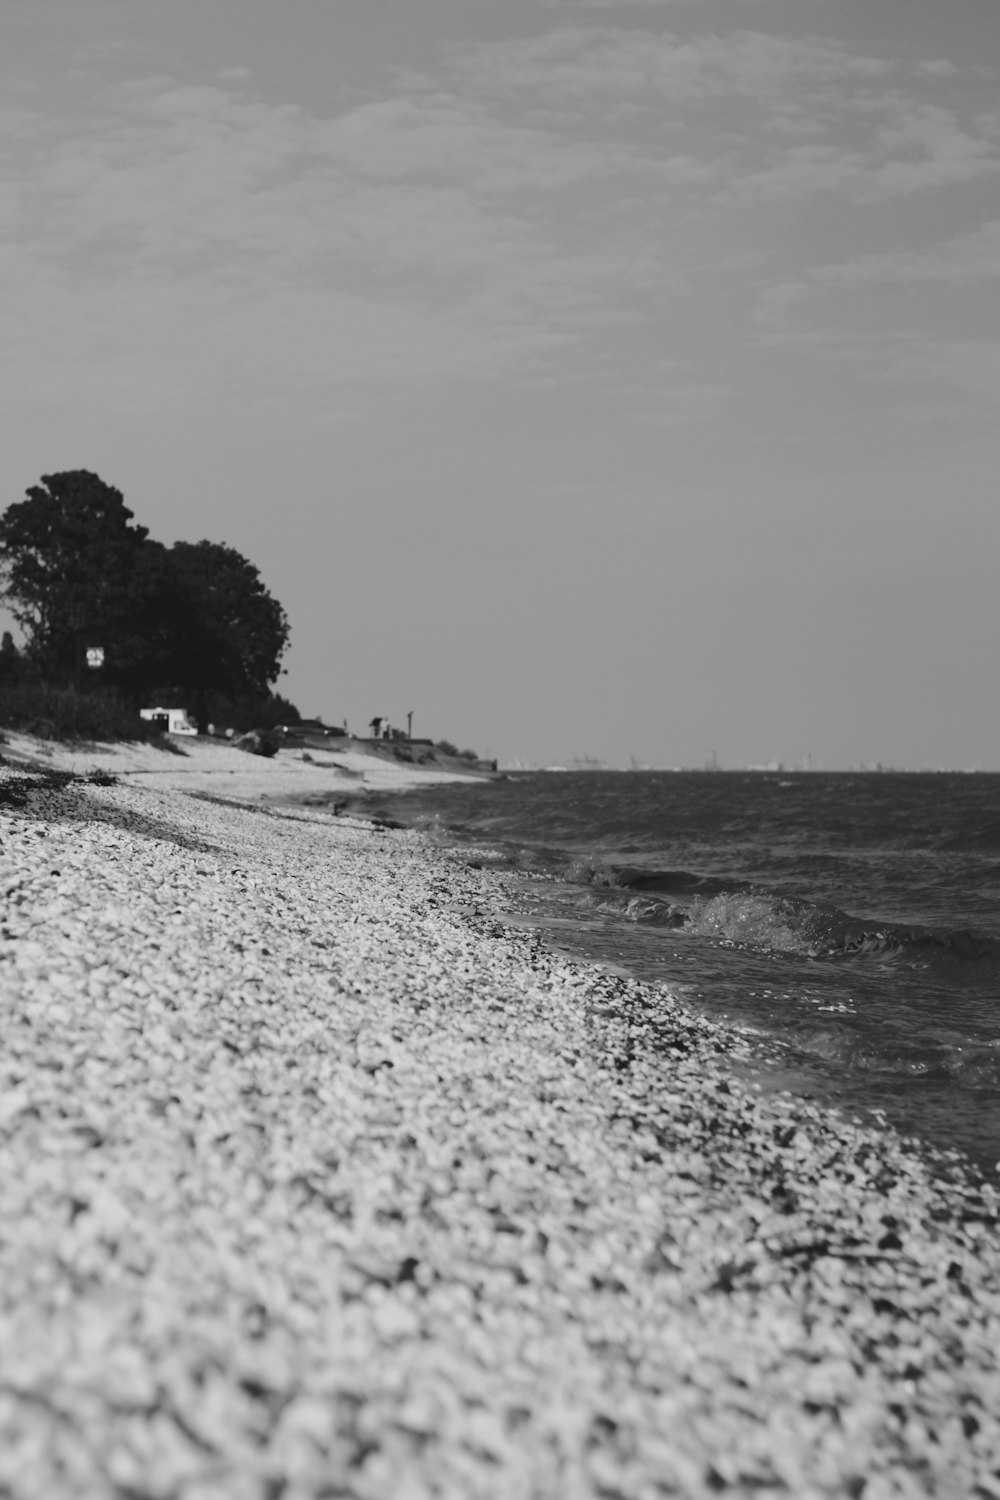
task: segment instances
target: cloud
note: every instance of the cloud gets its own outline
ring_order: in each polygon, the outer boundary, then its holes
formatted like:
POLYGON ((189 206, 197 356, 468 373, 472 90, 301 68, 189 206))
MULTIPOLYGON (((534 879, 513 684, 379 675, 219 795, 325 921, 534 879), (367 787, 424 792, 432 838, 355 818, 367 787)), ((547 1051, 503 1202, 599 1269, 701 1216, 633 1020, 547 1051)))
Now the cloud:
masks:
POLYGON ((882 328, 863 321, 841 303, 832 308, 817 301, 812 285, 791 283, 770 288, 757 300, 756 316, 761 328, 761 345, 849 378, 852 388, 906 390, 909 398, 892 409, 905 413, 920 409, 926 421, 951 415, 970 416, 969 398, 986 407, 1000 407, 1000 338, 980 337, 961 338, 933 327, 888 322, 882 328), (939 399, 936 407, 914 398, 914 393, 936 388, 939 399))
POLYGON ((739 30, 719 34, 707 33, 683 40, 671 34, 604 26, 566 25, 538 36, 497 43, 472 51, 462 65, 480 87, 492 93, 535 94, 590 101, 594 109, 604 108, 609 95, 651 96, 675 104, 732 97, 772 102, 794 98, 804 107, 803 89, 844 82, 866 83, 888 77, 895 65, 888 60, 852 53, 834 41, 739 30))
MULTIPOLYGON (((154 364, 200 389, 209 377, 228 389, 316 396, 362 381, 575 380, 610 371, 644 343, 674 336, 670 321, 686 305, 691 349, 708 348, 716 336, 716 290, 723 289, 739 327, 753 322, 760 338, 824 347, 818 299, 889 271, 850 253, 825 284, 805 248, 779 242, 761 204, 825 194, 854 215, 842 230, 850 252, 861 212, 914 193, 963 188, 997 169, 996 117, 968 117, 950 93, 954 79, 936 66, 924 75, 832 40, 737 29, 685 38, 604 24, 558 24, 543 33, 443 51, 419 76, 395 72, 382 88, 333 99, 326 108, 263 94, 255 73, 230 67, 206 84, 160 76, 125 79, 63 118, 27 95, 19 100, 0 160, 0 202, 11 223, 0 334, 39 369, 79 370, 71 344, 127 398, 141 365, 153 390, 163 388, 154 364), (758 295, 763 266, 771 267, 771 288, 758 295)), ((953 276, 980 277, 991 246, 978 242, 948 252, 953 276)), ((695 360, 685 381, 699 410, 720 386, 695 360)), ((633 378, 654 392, 663 383, 648 369, 633 378)))
POLYGON ((742 173, 733 190, 747 198, 781 198, 820 193, 838 193, 861 202, 880 202, 972 181, 1000 170, 1000 154, 986 134, 974 135, 960 127, 953 113, 938 106, 916 103, 893 95, 880 102, 881 123, 860 146, 852 148, 830 141, 791 146, 769 153, 763 164, 742 173))
POLYGON ((483 95, 568 118, 593 129, 598 116, 628 122, 649 142, 671 128, 698 142, 702 160, 717 180, 724 167, 732 194, 751 199, 834 193, 864 201, 882 201, 970 181, 997 170, 1000 115, 989 111, 963 120, 957 110, 924 96, 928 91, 948 89, 957 70, 937 60, 909 70, 893 60, 856 52, 833 40, 735 29, 686 37, 605 25, 566 24, 541 35, 490 45, 460 62, 483 95))
POLYGON ((620 142, 577 140, 492 116, 475 101, 447 91, 378 100, 326 116, 259 99, 237 79, 197 87, 153 77, 114 88, 104 96, 89 129, 50 120, 27 138, 17 171, 0 169, 0 199, 11 207, 14 231, 6 264, 5 346, 24 350, 39 368, 81 371, 67 349, 67 337, 88 349, 93 375, 102 365, 113 371, 112 387, 128 392, 131 371, 155 361, 201 386, 208 370, 237 388, 270 380, 287 391, 375 379, 422 382, 541 372, 548 358, 604 329, 642 317, 641 300, 671 296, 672 276, 656 246, 613 210, 629 194, 641 210, 646 179, 663 186, 700 181, 704 169, 683 155, 652 162, 620 142), (573 233, 576 214, 591 214, 587 236, 573 233))
POLYGON ((772 284, 757 295, 752 314, 763 344, 841 367, 867 383, 885 386, 935 387, 992 404, 1000 403, 1000 340, 977 332, 991 326, 995 283, 1000 282, 1000 220, 992 220, 976 230, 945 238, 924 248, 855 254, 841 262, 814 266, 799 277, 772 284), (912 295, 913 287, 923 288, 918 299, 912 295))
POLYGON ((785 324, 790 313, 799 312, 819 297, 835 291, 851 291, 873 286, 901 286, 936 283, 954 288, 971 288, 1000 279, 1000 218, 970 232, 951 236, 923 248, 853 255, 843 262, 813 267, 803 279, 774 284, 759 294, 754 314, 763 325, 785 324))
POLYGON ((914 340, 902 345, 888 357, 880 359, 872 372, 872 378, 885 383, 947 387, 967 397, 972 397, 995 408, 1000 406, 1000 339, 970 338, 960 339, 914 340))
POLYGON ((974 136, 960 127, 953 112, 933 104, 893 101, 875 142, 875 151, 881 159, 871 172, 867 193, 876 197, 924 190, 969 180, 1000 168, 1000 157, 993 143, 982 135, 974 136))
POLYGON ((873 284, 909 284, 923 282, 938 282, 957 287, 1000 279, 1000 220, 993 220, 976 231, 948 238, 928 248, 879 254, 856 255, 844 263, 814 269, 811 280, 818 286, 856 287, 873 284))
POLYGON ((960 70, 953 63, 946 59, 920 61, 916 66, 916 72, 921 75, 932 78, 944 78, 951 79, 959 76, 960 70))

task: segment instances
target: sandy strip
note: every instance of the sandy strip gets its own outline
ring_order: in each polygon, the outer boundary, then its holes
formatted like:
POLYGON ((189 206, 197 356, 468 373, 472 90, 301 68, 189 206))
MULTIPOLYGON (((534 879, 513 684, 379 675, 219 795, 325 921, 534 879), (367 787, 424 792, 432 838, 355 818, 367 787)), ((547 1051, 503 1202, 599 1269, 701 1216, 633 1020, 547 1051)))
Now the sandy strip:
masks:
POLYGON ((283 749, 270 759, 233 748, 224 740, 170 736, 162 746, 147 743, 71 744, 44 741, 8 730, 0 734, 0 753, 9 766, 40 767, 82 775, 111 774, 126 783, 142 784, 164 790, 202 791, 235 800, 275 800, 313 795, 320 797, 341 791, 352 796, 368 791, 387 792, 447 781, 480 781, 483 773, 464 774, 452 768, 411 764, 395 759, 389 746, 379 751, 355 740, 332 741, 330 750, 283 749))
POLYGON ((1000 1496, 1000 1291, 996 1192, 936 1181, 898 1141, 736 1081, 739 1035, 687 1013, 664 993, 555 958, 496 918, 504 877, 470 868, 411 833, 387 832, 302 809, 246 811, 147 786, 59 785, 0 770, 0 873, 6 900, 0 951, 0 1495, 25 1500, 115 1496, 125 1500, 377 1500, 755 1496, 1000 1496))

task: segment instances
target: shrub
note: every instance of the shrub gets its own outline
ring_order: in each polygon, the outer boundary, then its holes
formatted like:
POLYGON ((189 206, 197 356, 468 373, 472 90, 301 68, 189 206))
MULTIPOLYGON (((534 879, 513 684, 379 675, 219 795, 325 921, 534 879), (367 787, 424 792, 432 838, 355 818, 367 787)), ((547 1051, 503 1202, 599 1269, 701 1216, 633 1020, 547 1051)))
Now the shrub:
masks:
POLYGON ((106 693, 79 694, 69 689, 53 689, 34 684, 0 685, 0 726, 53 740, 139 741, 159 738, 158 731, 114 695, 106 693))
POLYGON ((238 732, 246 732, 252 729, 273 729, 280 724, 295 724, 301 717, 295 705, 276 692, 265 695, 228 695, 211 692, 208 696, 209 720, 232 727, 238 732))
POLYGON ((234 747, 256 755, 270 758, 276 755, 280 747, 280 736, 273 730, 265 728, 251 730, 234 738, 232 742, 234 747))

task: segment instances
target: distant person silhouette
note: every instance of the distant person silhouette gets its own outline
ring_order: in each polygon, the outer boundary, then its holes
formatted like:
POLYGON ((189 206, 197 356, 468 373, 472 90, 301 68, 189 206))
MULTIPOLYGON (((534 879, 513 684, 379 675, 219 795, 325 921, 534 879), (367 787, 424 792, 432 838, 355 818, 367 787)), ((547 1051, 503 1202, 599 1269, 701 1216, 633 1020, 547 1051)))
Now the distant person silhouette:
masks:
POLYGON ((370 726, 373 738, 378 739, 380 736, 380 730, 383 719, 383 716, 375 716, 370 722, 370 726))

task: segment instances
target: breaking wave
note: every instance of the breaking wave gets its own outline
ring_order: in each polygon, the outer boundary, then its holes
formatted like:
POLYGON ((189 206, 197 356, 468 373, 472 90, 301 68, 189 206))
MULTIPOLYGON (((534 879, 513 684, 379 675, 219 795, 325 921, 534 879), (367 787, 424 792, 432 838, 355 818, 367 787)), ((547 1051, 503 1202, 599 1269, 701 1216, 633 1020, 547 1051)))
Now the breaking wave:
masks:
POLYGON ((837 961, 864 960, 880 963, 904 963, 918 968, 975 966, 978 978, 1000 977, 1000 941, 965 928, 951 931, 862 918, 830 905, 701 876, 685 870, 653 871, 579 861, 569 866, 568 879, 587 887, 584 903, 619 915, 628 921, 678 929, 719 944, 758 951, 837 961))

